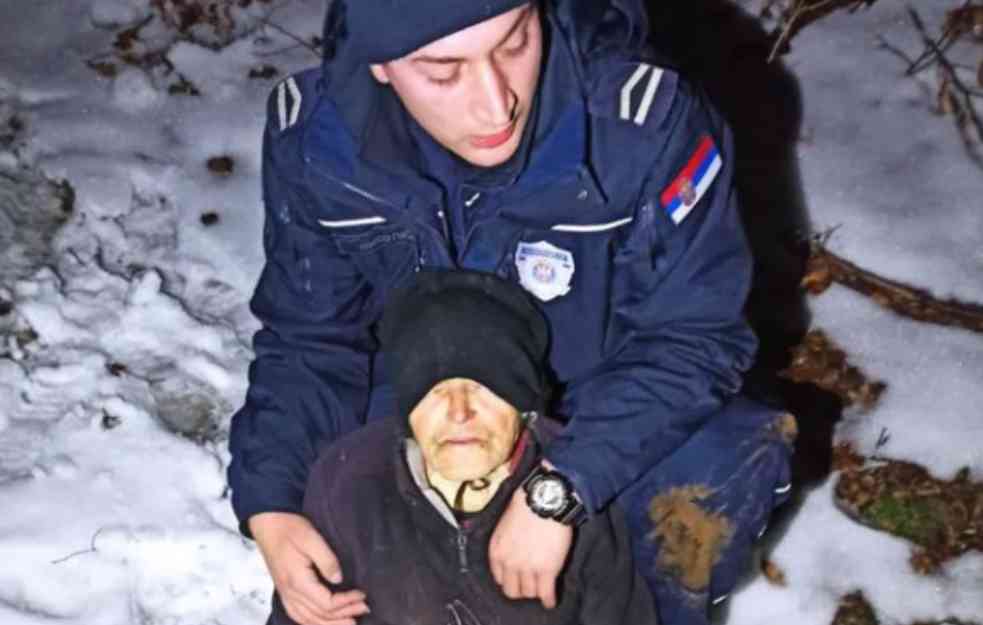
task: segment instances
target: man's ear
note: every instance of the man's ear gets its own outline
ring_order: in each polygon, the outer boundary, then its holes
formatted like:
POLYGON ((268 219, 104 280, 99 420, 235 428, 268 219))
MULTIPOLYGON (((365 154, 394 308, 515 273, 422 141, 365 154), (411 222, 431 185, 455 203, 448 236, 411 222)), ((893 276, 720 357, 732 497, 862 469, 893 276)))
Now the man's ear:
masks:
POLYGON ((389 77, 384 65, 380 64, 370 64, 369 68, 373 76, 379 83, 384 84, 388 84, 390 81, 389 77))

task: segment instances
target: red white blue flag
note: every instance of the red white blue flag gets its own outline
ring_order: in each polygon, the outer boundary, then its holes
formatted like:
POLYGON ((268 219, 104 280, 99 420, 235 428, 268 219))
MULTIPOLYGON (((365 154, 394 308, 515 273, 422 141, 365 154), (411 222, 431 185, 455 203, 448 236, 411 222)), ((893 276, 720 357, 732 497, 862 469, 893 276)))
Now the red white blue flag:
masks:
POLYGON ((661 202, 668 216, 677 224, 681 223, 700 200, 712 183, 722 167, 722 159, 719 151, 709 135, 704 135, 695 151, 683 169, 669 186, 661 194, 661 202))

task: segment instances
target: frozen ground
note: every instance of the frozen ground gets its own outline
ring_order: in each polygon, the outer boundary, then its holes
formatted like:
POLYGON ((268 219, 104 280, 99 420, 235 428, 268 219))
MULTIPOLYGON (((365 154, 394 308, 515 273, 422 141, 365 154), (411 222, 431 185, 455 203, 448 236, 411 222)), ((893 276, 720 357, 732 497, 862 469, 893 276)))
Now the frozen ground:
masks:
MULTIPOLYGON (((268 63, 283 73, 318 62, 311 53, 272 27, 248 31, 255 14, 241 12, 235 42, 219 51, 189 40, 170 47, 171 74, 119 66, 114 77, 97 74, 86 62, 107 59, 119 26, 136 24, 149 13, 146 0, 0 2, 0 303, 0 621, 3 625, 258 624, 264 621, 271 586, 257 552, 237 534, 225 491, 227 416, 242 401, 253 324, 245 305, 261 265, 258 159, 265 98, 275 80, 247 76, 268 63), (196 87, 199 97, 168 93, 179 75, 196 87), (232 157, 232 173, 206 163, 220 156, 232 157)), ((816 229, 839 225, 830 247, 882 275, 930 288, 936 295, 983 302, 983 173, 965 156, 951 120, 931 114, 933 77, 903 78, 901 61, 874 46, 877 33, 914 52, 918 47, 899 2, 881 0, 868 13, 834 15, 800 33, 786 62, 802 83, 804 110, 800 162, 807 204, 816 229)), ((882 454, 918 461, 945 477, 966 465, 983 480, 983 336, 901 320, 846 290, 836 288, 811 302, 815 322, 849 351, 854 362, 890 387, 873 415, 847 415, 837 434, 870 453, 883 427, 892 435, 882 454)), ((842 593, 863 588, 887 624, 950 616, 983 621, 983 554, 969 554, 949 564, 941 575, 919 578, 910 573, 906 543, 851 523, 831 505, 831 482, 811 493, 770 556, 789 577, 786 589, 755 579, 733 598, 727 623, 828 625, 842 593)), ((319 0, 293 0, 272 15, 276 24, 305 37, 317 34, 323 5, 319 0)), ((927 21, 936 25, 952 2, 937 0, 918 4, 927 21)))

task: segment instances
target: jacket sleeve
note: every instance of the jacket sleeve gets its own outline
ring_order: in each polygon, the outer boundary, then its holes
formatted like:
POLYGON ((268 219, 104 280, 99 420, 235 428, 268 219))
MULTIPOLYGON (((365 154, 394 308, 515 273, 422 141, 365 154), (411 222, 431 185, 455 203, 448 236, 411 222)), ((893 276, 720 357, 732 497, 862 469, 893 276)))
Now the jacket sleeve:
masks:
POLYGON ((682 85, 668 116, 653 138, 653 146, 666 145, 642 189, 636 217, 624 246, 615 253, 606 358, 600 367, 568 384, 560 409, 571 421, 547 451, 546 457, 570 478, 589 511, 598 511, 640 476, 686 442, 741 386, 743 372, 751 365, 757 342, 742 313, 750 286, 752 261, 738 213, 733 179, 734 157, 730 131, 699 94, 682 85), (673 220, 665 209, 666 190, 695 158, 701 139, 710 136, 722 159, 716 176, 685 218, 673 220))
POLYGON ((616 506, 611 506, 603 514, 595 516, 589 523, 581 527, 581 532, 588 529, 594 534, 582 565, 583 595, 578 623, 582 625, 650 625, 658 623, 655 600, 645 581, 638 572, 633 558, 628 529, 622 511, 616 506))
POLYGON ((309 189, 295 128, 281 134, 271 121, 264 137, 262 178, 265 209, 264 244, 266 260, 250 306, 263 327, 254 336, 255 359, 249 370, 249 386, 244 406, 232 418, 230 437, 231 462, 228 473, 233 505, 242 532, 249 537, 247 522, 252 515, 266 511, 300 512, 307 474, 322 441, 331 441, 363 420, 369 397, 370 353, 376 348, 368 326, 378 318, 379 308, 370 287, 349 258, 344 257, 315 220, 315 196, 309 189))
MULTIPOLYGON (((350 578, 348 565, 351 561, 347 551, 349 544, 338 534, 331 514, 335 508, 333 498, 333 472, 328 468, 337 462, 337 455, 334 449, 326 446, 319 459, 312 466, 306 487, 302 507, 303 513, 334 551, 340 562, 342 571, 350 578)), ((275 592, 273 597, 271 615, 267 625, 298 625, 287 613, 279 594, 275 592)), ((325 581, 333 592, 342 592, 354 588, 348 580, 338 587, 325 581)), ((358 625, 385 625, 361 618, 358 625)))

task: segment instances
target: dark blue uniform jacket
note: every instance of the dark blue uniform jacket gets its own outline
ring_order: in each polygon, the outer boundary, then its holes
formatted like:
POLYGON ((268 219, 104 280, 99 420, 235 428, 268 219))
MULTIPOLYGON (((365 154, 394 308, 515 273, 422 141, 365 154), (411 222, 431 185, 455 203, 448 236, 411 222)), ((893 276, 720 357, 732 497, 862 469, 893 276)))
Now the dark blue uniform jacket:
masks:
POLYGON ((492 272, 519 282, 539 296, 551 326, 550 360, 559 391, 555 414, 570 421, 545 454, 572 481, 591 512, 603 507, 644 472, 679 447, 737 390, 757 344, 741 313, 750 282, 751 261, 735 203, 732 135, 701 93, 655 57, 646 43, 645 15, 636 0, 551 0, 545 3, 544 30, 549 39, 533 120, 520 152, 507 165, 485 172, 460 174, 415 124, 391 90, 374 82, 367 67, 348 61, 338 15, 327 16, 324 66, 289 78, 276 87, 270 99, 263 157, 266 262, 251 305, 264 327, 256 334, 247 401, 232 421, 230 480, 233 504, 240 521, 265 510, 300 512, 307 475, 320 446, 375 419, 395 414, 395 405, 380 362, 374 330, 389 291, 421 267, 461 267, 492 272))

